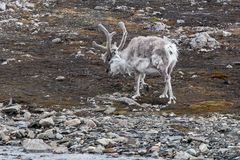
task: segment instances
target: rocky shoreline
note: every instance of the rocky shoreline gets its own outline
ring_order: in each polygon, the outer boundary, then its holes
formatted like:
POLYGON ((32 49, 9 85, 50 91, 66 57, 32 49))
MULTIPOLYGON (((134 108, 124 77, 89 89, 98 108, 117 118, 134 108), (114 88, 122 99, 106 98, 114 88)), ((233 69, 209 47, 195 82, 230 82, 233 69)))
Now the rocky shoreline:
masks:
MULTIPOLYGON (((83 109, 66 109, 59 111, 41 108, 31 108, 17 104, 2 104, 1 109, 1 126, 0 139, 1 146, 9 145, 12 146, 22 146, 24 151, 36 153, 37 152, 50 152, 60 154, 78 153, 105 154, 114 157, 124 156, 166 159, 229 159, 236 160, 240 159, 240 126, 238 115, 213 113, 205 116, 197 115, 176 115, 172 113, 161 112, 161 107, 155 108, 155 114, 145 114, 141 111, 146 107, 139 104, 138 109, 134 109, 134 114, 122 115, 115 115, 115 111, 114 107, 109 105, 110 101, 104 101, 105 105, 100 106, 96 100, 93 106, 83 109)), ((126 103, 130 101, 127 97, 122 97, 126 103)), ((91 98, 93 103, 95 98, 91 98)))

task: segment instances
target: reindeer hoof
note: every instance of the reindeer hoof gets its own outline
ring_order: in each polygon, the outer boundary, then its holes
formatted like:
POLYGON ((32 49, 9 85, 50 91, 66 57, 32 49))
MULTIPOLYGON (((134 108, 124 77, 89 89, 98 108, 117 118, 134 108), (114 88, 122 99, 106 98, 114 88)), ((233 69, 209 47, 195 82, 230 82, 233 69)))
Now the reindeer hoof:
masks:
POLYGON ((168 95, 167 94, 163 94, 158 97, 160 98, 168 98, 168 95))
POLYGON ((141 95, 137 94, 133 96, 132 95, 132 99, 136 100, 137 97, 141 97, 139 96, 141 95))
POLYGON ((173 96, 169 98, 168 104, 176 104, 176 97, 173 96))

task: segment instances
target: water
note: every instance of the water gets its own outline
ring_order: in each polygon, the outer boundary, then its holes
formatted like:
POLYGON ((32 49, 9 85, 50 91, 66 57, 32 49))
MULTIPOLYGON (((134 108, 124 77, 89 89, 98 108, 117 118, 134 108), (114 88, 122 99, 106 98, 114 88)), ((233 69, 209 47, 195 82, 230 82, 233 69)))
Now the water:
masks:
MULTIPOLYGON (((127 157, 118 157, 116 158, 110 157, 106 155, 86 154, 63 154, 45 153, 28 153, 24 152, 23 148, 14 146, 0 146, 0 160, 143 160, 147 158, 127 157)), ((150 160, 149 159, 149 158, 146 159, 150 160)))

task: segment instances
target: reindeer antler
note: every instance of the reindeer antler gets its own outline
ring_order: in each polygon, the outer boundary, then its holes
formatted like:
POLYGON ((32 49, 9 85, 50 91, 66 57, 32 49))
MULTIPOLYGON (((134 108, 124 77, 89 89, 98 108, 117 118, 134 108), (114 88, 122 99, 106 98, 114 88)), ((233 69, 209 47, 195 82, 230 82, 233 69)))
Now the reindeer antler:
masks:
POLYGON ((111 47, 112 37, 117 33, 115 32, 109 33, 107 29, 101 24, 99 24, 98 27, 101 31, 103 31, 105 35, 107 40, 106 45, 107 46, 105 46, 98 44, 97 44, 94 40, 92 44, 94 44, 92 45, 102 50, 107 51, 110 55, 111 51, 111 47))
POLYGON ((118 50, 122 50, 125 44, 127 37, 128 32, 127 32, 124 22, 119 22, 118 25, 122 30, 123 31, 123 35, 120 43, 118 47, 118 50))

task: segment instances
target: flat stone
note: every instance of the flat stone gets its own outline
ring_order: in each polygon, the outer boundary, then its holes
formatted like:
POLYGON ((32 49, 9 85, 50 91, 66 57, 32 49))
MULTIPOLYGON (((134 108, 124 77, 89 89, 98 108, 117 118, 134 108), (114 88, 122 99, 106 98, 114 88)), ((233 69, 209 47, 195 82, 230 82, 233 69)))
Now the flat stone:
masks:
POLYGON ((58 146, 60 147, 55 147, 53 148, 53 152, 59 154, 67 153, 68 152, 68 148, 64 146, 58 146))
POLYGON ((102 138, 100 139, 98 139, 97 142, 98 143, 104 146, 106 146, 110 144, 115 144, 115 143, 112 139, 102 138))
POLYGON ((45 127, 54 126, 55 123, 54 122, 52 118, 50 116, 49 118, 41 119, 39 122, 40 125, 45 127))
POLYGON ((67 126, 76 126, 80 124, 81 124, 81 120, 76 118, 77 119, 72 119, 65 121, 64 125, 67 126))
POLYGON ((41 139, 27 139, 23 141, 22 144, 25 151, 32 152, 46 152, 51 151, 52 148, 48 145, 41 139))

